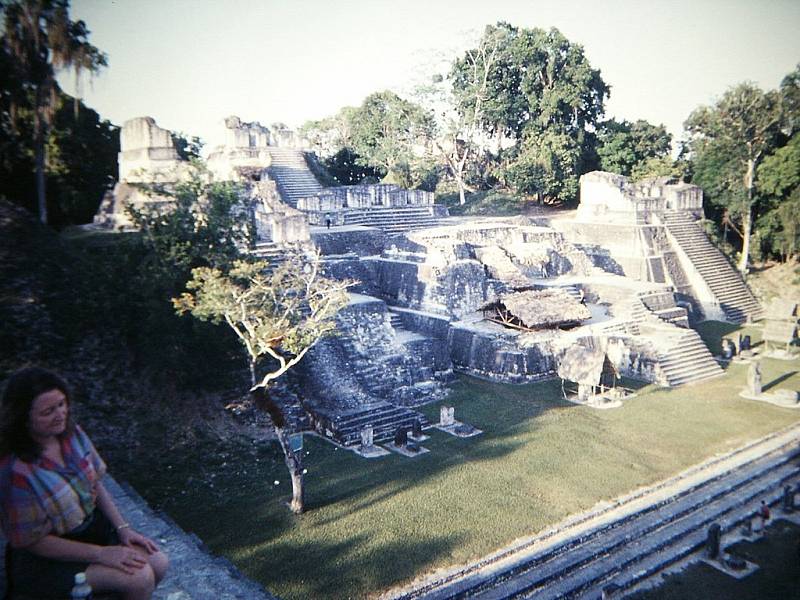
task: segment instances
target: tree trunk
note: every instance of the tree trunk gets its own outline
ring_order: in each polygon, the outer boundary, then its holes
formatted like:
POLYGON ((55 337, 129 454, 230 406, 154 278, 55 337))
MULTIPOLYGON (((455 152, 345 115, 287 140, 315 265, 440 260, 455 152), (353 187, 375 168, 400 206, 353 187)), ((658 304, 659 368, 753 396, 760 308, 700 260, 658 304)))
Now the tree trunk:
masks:
POLYGON ((292 513, 296 514, 300 514, 304 512, 304 481, 301 457, 293 451, 290 444, 284 428, 275 427, 276 434, 284 454, 285 463, 289 471, 292 483, 292 498, 289 506, 292 513))
POLYGON ((465 189, 462 181, 460 177, 456 178, 459 191, 459 203, 460 205, 464 205, 466 201, 465 196, 465 189))
POLYGON ((743 242, 742 252, 739 263, 738 268, 743 277, 746 275, 748 266, 752 225, 753 192, 755 171, 755 160, 749 159, 747 163, 747 170, 745 180, 745 184, 747 191, 747 195, 746 204, 743 211, 743 228, 742 232, 743 242))
POLYGON ((37 199, 38 216, 41 223, 46 225, 48 221, 45 184, 45 158, 44 127, 41 116, 37 112, 34 118, 34 141, 35 163, 35 179, 37 199))
POLYGON ((251 379, 251 389, 255 387, 257 382, 256 380, 255 365, 255 361, 249 359, 248 363, 249 371, 251 379))

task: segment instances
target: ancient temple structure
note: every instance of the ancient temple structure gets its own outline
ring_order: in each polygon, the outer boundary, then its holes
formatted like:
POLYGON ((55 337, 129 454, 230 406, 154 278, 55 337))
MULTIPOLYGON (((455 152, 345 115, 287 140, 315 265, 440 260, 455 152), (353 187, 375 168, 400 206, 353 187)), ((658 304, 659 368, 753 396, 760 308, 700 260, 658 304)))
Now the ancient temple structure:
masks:
MULTIPOLYGON (((241 181, 258 233, 257 254, 278 261, 285 244, 315 244, 320 250, 328 277, 357 279, 349 305, 338 314, 339 335, 321 340, 298 366, 295 385, 306 401, 288 406, 303 423, 346 448, 360 444, 366 431, 376 444, 393 438, 399 428, 418 428, 426 422, 416 406, 445 398, 449 379, 455 371, 509 384, 531 382, 563 374, 576 348, 595 348, 601 370, 669 386, 685 385, 719 375, 723 372, 690 323, 705 317, 737 321, 759 317, 760 308, 741 278, 709 241, 697 221, 702 217, 702 190, 664 177, 634 184, 621 176, 597 171, 582 176, 580 206, 573 216, 496 218, 450 221, 431 193, 379 184, 324 188, 312 173, 298 139, 290 132, 231 117, 224 120, 225 142, 208 156, 208 179, 241 181)), ((141 193, 140 184, 173 185, 188 176, 189 165, 178 157, 170 134, 147 117, 127 122, 123 128, 119 181, 96 221, 115 227, 125 226, 125 203, 169 201, 141 193)))
POLYGON ((761 317, 761 308, 737 271, 708 239, 699 222, 702 217, 702 190, 697 186, 666 178, 656 178, 633 184, 623 176, 604 172, 592 172, 581 176, 581 202, 574 219, 553 221, 553 225, 590 256, 596 264, 606 270, 636 280, 670 285, 674 287, 679 303, 700 317, 740 322, 761 317))

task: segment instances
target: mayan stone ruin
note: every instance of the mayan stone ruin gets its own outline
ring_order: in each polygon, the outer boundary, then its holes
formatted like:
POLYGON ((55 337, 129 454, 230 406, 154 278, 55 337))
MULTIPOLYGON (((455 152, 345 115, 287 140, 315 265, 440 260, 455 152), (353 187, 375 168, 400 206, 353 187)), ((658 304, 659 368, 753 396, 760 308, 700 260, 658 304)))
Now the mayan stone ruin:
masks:
MULTIPOLYGON (((691 325, 707 317, 738 323, 761 317, 761 308, 737 272, 710 242, 696 220, 702 216, 702 190, 664 177, 633 184, 620 175, 595 171, 581 177, 581 202, 577 211, 546 216, 501 218, 454 218, 426 192, 385 184, 323 187, 308 168, 303 140, 287 129, 276 130, 231 116, 224 120, 225 142, 208 156, 208 178, 243 182, 258 235, 254 253, 277 262, 288 246, 315 246, 321 253, 327 276, 357 279, 349 305, 337 316, 340 335, 322 339, 301 363, 282 397, 297 430, 312 428, 343 447, 364 449, 393 441, 399 430, 419 430, 430 425, 416 407, 447 398, 447 382, 456 371, 498 382, 523 383, 558 377, 576 386, 575 401, 613 394, 615 378, 625 376, 665 386, 677 386, 721 375, 722 370, 691 325)), ((188 176, 188 164, 178 158, 170 133, 148 118, 137 118, 123 126, 119 182, 102 206, 95 223, 111 228, 129 228, 125 205, 165 200, 142 193, 139 183, 173 184, 188 176)))

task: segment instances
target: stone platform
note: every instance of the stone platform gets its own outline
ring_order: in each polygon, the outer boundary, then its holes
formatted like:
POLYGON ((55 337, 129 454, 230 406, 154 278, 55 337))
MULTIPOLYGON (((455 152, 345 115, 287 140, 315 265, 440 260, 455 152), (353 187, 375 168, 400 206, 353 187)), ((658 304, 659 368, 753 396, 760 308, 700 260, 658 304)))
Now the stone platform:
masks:
MULTIPOLYGON (((152 538, 168 554, 171 564, 167 576, 154 593, 153 600, 275 600, 275 596, 271 595, 258 584, 244 577, 233 564, 226 559, 212 555, 197 536, 184 531, 166 515, 156 512, 129 486, 117 483, 112 477, 106 476, 103 482, 114 498, 121 513, 135 529, 152 538)), ((5 570, 0 572, 0 598, 5 596, 5 570)), ((0 537, 0 554, 5 552, 5 541, 0 537)))

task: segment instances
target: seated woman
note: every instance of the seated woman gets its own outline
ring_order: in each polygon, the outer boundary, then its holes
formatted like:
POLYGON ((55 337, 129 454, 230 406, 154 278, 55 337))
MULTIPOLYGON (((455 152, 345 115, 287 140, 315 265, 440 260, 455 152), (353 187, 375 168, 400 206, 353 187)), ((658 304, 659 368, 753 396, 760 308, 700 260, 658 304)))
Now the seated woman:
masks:
POLYGON ((35 598, 69 598, 76 573, 84 572, 94 592, 117 592, 126 600, 147 600, 166 571, 169 562, 153 541, 135 531, 125 522, 101 480, 106 470, 105 464, 82 429, 73 423, 70 413, 70 392, 65 382, 52 372, 33 366, 14 373, 7 383, 0 407, 0 524, 7 540, 8 583, 13 593, 35 598))

